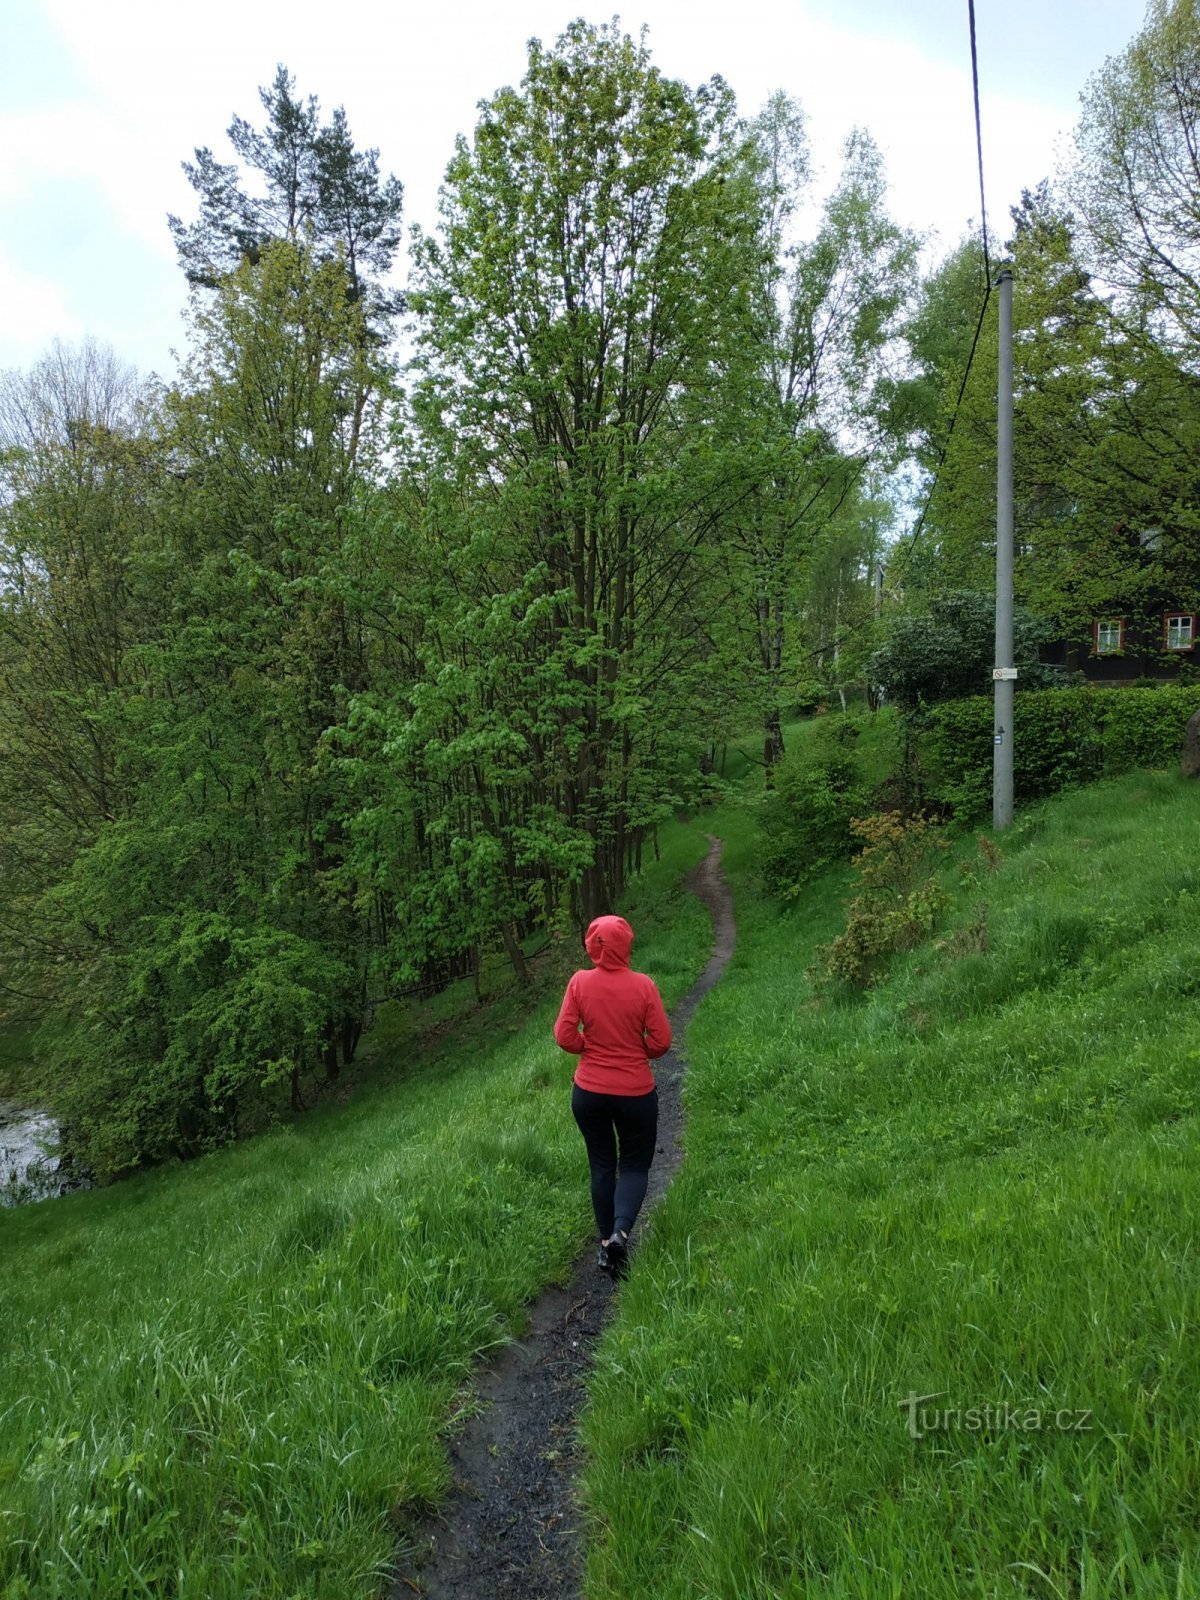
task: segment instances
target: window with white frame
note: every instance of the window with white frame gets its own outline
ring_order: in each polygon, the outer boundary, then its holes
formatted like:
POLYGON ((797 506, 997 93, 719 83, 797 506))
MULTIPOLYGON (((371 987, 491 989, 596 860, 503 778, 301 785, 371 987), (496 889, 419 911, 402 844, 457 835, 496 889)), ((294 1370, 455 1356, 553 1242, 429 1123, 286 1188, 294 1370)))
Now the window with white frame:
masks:
POLYGON ((1196 635, 1196 614, 1167 614, 1164 618, 1164 640, 1166 648, 1170 650, 1190 650, 1194 648, 1196 635))
POLYGON ((1118 654, 1123 648, 1124 643, 1125 623, 1123 618, 1097 619, 1094 624, 1094 650, 1096 655, 1118 654))

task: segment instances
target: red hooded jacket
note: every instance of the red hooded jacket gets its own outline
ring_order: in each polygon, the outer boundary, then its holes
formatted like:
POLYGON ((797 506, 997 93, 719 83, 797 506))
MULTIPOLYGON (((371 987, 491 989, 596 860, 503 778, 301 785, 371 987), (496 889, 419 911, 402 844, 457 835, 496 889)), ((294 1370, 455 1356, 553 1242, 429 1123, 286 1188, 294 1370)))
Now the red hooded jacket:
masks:
POLYGON ((595 919, 586 930, 585 947, 595 966, 590 970, 579 970, 570 978, 553 1032, 561 1049, 581 1056, 573 1081, 585 1090, 618 1095, 648 1095, 656 1084, 647 1059, 662 1057, 671 1045, 671 1031, 657 986, 649 976, 632 971, 629 964, 634 932, 623 918, 609 915, 595 919))

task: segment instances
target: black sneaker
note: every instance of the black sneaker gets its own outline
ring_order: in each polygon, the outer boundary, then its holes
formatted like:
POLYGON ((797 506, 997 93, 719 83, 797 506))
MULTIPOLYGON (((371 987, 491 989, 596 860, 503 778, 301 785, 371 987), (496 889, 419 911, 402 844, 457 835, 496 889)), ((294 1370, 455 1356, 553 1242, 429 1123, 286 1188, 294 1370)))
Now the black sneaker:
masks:
POLYGON ((615 1278, 624 1278, 628 1271, 628 1234, 625 1230, 615 1229, 604 1249, 609 1269, 615 1278))

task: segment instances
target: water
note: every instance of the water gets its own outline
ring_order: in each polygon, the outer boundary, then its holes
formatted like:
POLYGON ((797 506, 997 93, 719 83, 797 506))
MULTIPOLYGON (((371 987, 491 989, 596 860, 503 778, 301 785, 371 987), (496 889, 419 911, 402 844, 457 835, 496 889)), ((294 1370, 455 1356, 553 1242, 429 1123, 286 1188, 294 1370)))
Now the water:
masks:
POLYGON ((81 1180, 61 1163, 58 1151, 58 1131, 56 1122, 44 1112, 0 1102, 0 1208, 56 1196, 81 1186, 81 1180))

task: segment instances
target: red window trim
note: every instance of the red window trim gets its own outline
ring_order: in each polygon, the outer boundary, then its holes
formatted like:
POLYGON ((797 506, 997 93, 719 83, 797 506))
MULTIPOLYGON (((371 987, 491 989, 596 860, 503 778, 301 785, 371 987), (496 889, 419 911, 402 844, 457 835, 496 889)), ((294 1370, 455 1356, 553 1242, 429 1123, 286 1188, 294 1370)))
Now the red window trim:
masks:
POLYGON ((1163 613, 1162 630, 1163 648, 1168 649, 1175 653, 1181 653, 1194 650, 1196 645, 1197 627, 1198 618, 1196 613, 1189 613, 1176 610, 1163 613), (1170 618, 1191 617, 1191 635, 1189 643, 1185 645, 1168 645, 1168 625, 1170 618))
POLYGON ((1123 617, 1104 617, 1093 620, 1093 654, 1097 656, 1115 654, 1124 650, 1126 633, 1126 621, 1123 617), (1119 629, 1117 651, 1108 650, 1101 652, 1099 648, 1099 629, 1102 623, 1109 624, 1116 621, 1119 629))

